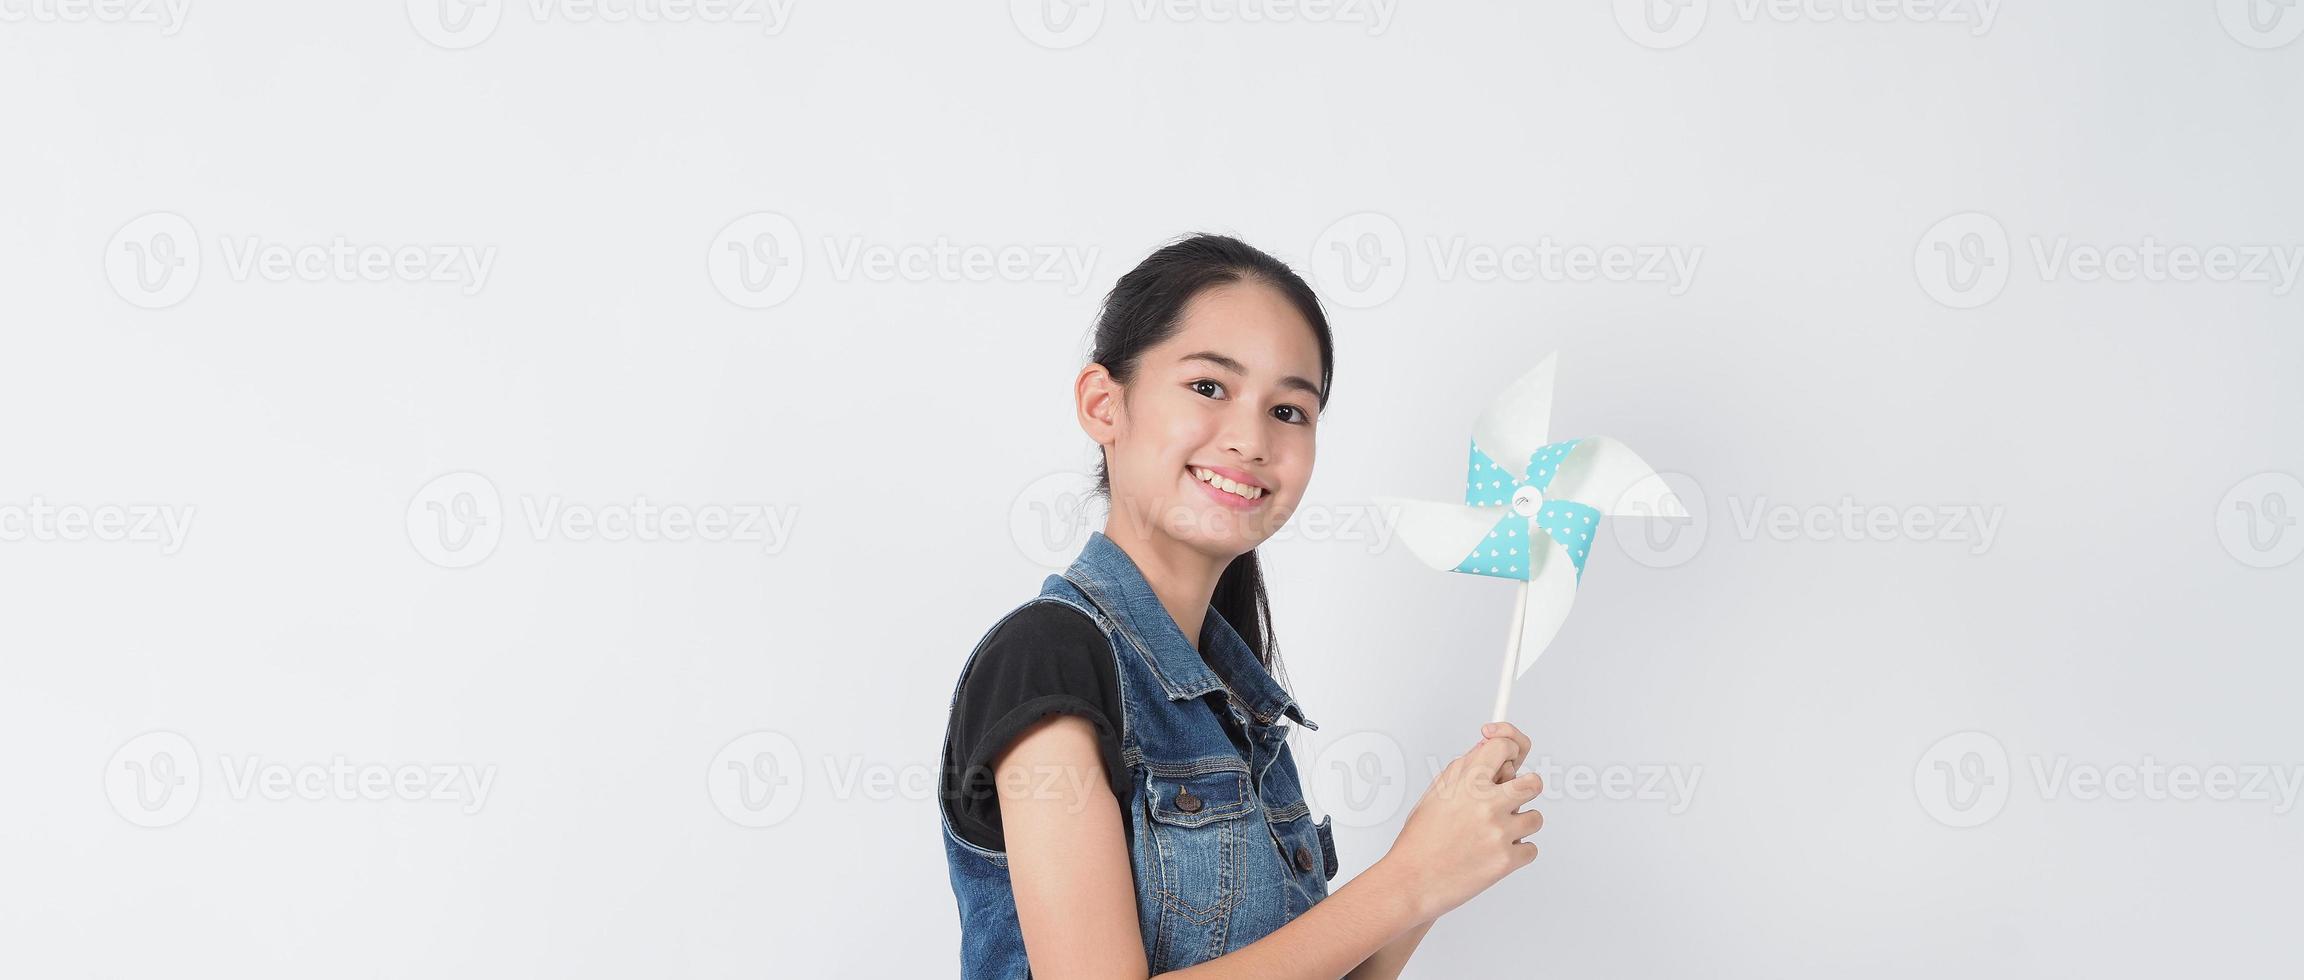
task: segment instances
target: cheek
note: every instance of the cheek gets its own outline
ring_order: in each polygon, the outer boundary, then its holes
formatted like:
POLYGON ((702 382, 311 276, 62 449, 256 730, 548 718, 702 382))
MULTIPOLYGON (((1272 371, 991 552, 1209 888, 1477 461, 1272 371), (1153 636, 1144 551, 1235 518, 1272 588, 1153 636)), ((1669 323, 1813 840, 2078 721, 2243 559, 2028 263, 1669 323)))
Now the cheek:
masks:
POLYGON ((1145 458, 1156 460, 1163 466, 1179 470, 1203 451, 1217 436, 1216 428, 1203 413, 1178 411, 1170 413, 1153 426, 1139 431, 1145 458))

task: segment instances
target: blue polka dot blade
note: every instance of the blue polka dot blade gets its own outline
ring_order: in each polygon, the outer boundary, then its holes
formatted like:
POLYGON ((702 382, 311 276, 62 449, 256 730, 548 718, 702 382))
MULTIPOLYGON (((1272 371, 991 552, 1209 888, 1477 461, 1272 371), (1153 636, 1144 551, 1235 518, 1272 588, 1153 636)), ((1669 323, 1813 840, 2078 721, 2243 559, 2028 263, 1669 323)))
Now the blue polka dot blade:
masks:
POLYGON ((1493 399, 1472 428, 1462 505, 1378 496, 1377 502, 1397 514, 1397 535, 1419 559, 1435 569, 1518 581, 1512 633, 1492 720, 1504 720, 1512 680, 1528 670, 1556 634, 1571 608, 1603 515, 1686 517, 1686 510, 1646 463, 1621 442, 1601 436, 1550 442, 1548 435, 1556 359, 1550 355, 1493 399))

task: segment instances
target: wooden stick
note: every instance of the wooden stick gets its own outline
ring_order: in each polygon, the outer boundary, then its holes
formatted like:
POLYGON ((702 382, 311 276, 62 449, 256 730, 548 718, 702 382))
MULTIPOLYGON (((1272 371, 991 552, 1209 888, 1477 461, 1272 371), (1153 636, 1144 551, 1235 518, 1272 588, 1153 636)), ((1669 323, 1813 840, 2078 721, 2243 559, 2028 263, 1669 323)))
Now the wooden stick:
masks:
POLYGON ((1524 580, 1519 582, 1515 594, 1514 614, 1491 718, 1492 722, 1505 722, 1512 687, 1518 673, 1517 668, 1530 583, 1524 580))

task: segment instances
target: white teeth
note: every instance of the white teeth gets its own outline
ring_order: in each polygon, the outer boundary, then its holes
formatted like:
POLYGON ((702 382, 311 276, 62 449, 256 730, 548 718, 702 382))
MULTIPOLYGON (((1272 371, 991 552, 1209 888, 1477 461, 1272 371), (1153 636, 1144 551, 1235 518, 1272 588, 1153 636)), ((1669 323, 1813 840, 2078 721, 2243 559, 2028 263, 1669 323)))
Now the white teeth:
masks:
POLYGON ((1263 488, 1249 486, 1232 481, 1204 468, 1193 468, 1192 472, 1196 478, 1231 493, 1252 500, 1260 498, 1263 493, 1263 488))

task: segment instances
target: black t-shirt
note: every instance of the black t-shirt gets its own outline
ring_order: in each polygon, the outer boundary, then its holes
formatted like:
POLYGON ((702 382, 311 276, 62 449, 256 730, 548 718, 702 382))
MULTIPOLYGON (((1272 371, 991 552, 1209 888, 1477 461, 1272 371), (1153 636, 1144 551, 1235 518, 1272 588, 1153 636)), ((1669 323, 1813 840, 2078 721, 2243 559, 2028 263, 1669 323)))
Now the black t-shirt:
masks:
POLYGON ((989 850, 1006 851, 992 764, 1019 733, 1050 714, 1074 714, 1087 719, 1095 728, 1105 770, 1114 795, 1126 805, 1130 776, 1120 762, 1119 728, 1123 710, 1109 641, 1095 621, 1079 610, 1058 601, 1032 602, 1006 619, 984 643, 962 684, 950 721, 949 755, 943 762, 941 789, 949 803, 954 828, 961 838, 989 850))

